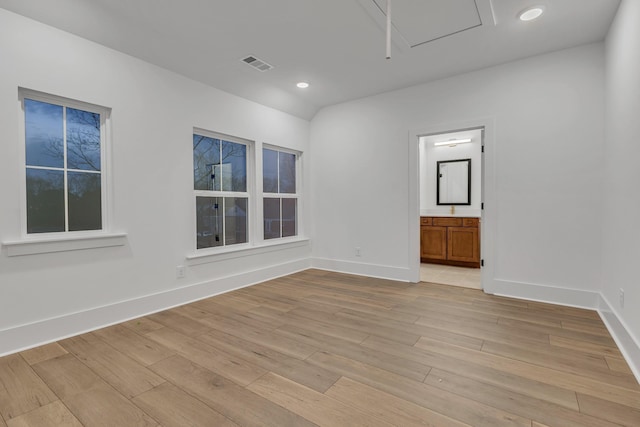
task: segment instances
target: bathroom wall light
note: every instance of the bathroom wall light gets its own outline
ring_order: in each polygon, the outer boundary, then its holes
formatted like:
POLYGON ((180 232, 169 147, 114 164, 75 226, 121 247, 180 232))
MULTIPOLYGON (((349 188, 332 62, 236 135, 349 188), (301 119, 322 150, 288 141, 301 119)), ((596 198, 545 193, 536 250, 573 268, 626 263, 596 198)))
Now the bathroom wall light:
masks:
POLYGON ((472 138, 465 138, 463 139, 453 139, 446 141, 436 142, 435 141, 434 146, 456 146, 457 144, 468 143, 472 142, 472 138))
POLYGON ((524 10, 518 14, 518 18, 522 21, 531 21, 536 19, 541 16, 544 12, 544 6, 533 6, 524 10))
POLYGON ((305 89, 309 87, 309 83, 305 82, 298 82, 296 85, 297 87, 301 89, 305 89))

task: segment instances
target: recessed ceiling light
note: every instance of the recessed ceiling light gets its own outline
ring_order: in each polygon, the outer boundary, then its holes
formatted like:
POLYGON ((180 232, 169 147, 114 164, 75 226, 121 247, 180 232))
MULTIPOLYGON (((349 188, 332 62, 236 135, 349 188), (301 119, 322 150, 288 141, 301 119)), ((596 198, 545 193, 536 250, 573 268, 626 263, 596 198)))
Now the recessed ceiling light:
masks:
POLYGON ((304 89, 309 87, 309 83, 305 82, 299 82, 295 85, 299 88, 304 89))
POLYGON ((522 21, 530 21, 535 19, 541 16, 544 12, 544 6, 534 6, 526 9, 519 13, 518 18, 522 21))

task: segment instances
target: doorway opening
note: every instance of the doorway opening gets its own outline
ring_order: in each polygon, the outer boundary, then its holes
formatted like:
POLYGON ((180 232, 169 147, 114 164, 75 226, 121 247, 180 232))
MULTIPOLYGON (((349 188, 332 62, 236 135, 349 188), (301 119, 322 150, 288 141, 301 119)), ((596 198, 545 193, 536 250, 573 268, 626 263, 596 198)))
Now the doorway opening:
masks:
POLYGON ((477 127, 418 135, 419 177, 419 213, 420 233, 419 254, 420 258, 419 281, 479 289, 482 289, 481 267, 482 259, 481 237, 483 205, 483 167, 484 127, 477 127))

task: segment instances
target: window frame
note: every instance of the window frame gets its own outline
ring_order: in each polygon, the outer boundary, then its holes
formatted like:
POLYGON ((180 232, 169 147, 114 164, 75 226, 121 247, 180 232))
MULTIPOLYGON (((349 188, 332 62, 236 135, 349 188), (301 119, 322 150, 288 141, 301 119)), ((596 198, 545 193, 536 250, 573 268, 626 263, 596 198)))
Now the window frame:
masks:
POLYGON ((303 152, 297 150, 271 144, 264 143, 262 147, 261 159, 262 161, 260 170, 261 174, 260 203, 259 202, 260 241, 266 244, 277 244, 280 242, 287 242, 293 240, 298 240, 303 238, 303 230, 301 218, 302 207, 303 203, 302 198, 302 169, 301 165, 303 152), (280 193, 264 192, 264 172, 263 168, 264 150, 268 150, 295 155, 295 193, 280 193), (264 199, 280 199, 280 237, 266 239, 264 235, 264 199), (282 237, 282 199, 296 199, 296 235, 282 237))
POLYGON ((193 127, 191 135, 191 163, 192 183, 191 187, 193 192, 192 206, 194 210, 193 245, 198 256, 203 255, 234 251, 246 249, 252 246, 255 240, 255 203, 256 198, 255 185, 255 142, 251 140, 218 132, 212 131, 197 127, 193 127), (195 181, 193 159, 193 135, 197 135, 244 145, 246 149, 246 192, 218 190, 199 190, 195 189, 195 181), (218 198, 226 199, 230 197, 247 199, 247 221, 246 225, 247 229, 247 242, 228 245, 226 244, 226 217, 224 214, 224 206, 222 218, 223 224, 222 237, 223 245, 204 248, 198 248, 197 225, 197 197, 218 198))
MULTIPOLYGON (((103 106, 24 88, 18 88, 19 112, 19 135, 20 147, 19 151, 20 206, 21 240, 26 241, 77 240, 108 235, 110 231, 112 213, 111 209, 110 184, 111 167, 110 160, 110 123, 111 109, 103 106), (66 161, 62 168, 46 167, 35 167, 27 165, 26 146, 26 120, 25 99, 47 103, 64 107, 65 112, 69 108, 100 114, 100 165, 101 201, 101 228, 93 230, 80 230, 70 231, 68 221, 69 209, 67 173, 75 171, 68 168, 66 161), (65 230, 61 231, 37 233, 28 233, 27 217, 28 213, 27 202, 27 186, 26 177, 28 168, 39 170, 62 170, 65 175, 64 188, 65 230)), ((66 113, 63 117, 64 147, 66 151, 66 134, 67 124, 66 113)))

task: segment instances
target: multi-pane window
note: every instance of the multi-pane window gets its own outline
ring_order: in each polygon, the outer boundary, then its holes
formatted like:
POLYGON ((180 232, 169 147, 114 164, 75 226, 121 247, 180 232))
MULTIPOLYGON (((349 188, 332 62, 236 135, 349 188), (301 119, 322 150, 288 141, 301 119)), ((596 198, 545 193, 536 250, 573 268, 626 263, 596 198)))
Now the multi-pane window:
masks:
POLYGON ((197 249, 231 245, 248 242, 249 194, 247 188, 247 143, 207 132, 195 132, 193 136, 193 151, 194 185, 196 196, 196 223, 197 249))
POLYGON ((264 240, 292 236, 298 235, 298 205, 299 195, 297 191, 297 154, 279 150, 264 148, 263 153, 263 212, 264 240))
POLYGON ((29 92, 22 95, 25 128, 26 230, 27 234, 38 233, 67 232, 87 230, 101 230, 103 226, 103 178, 104 122, 107 110, 97 107, 48 96, 40 96, 29 92))

